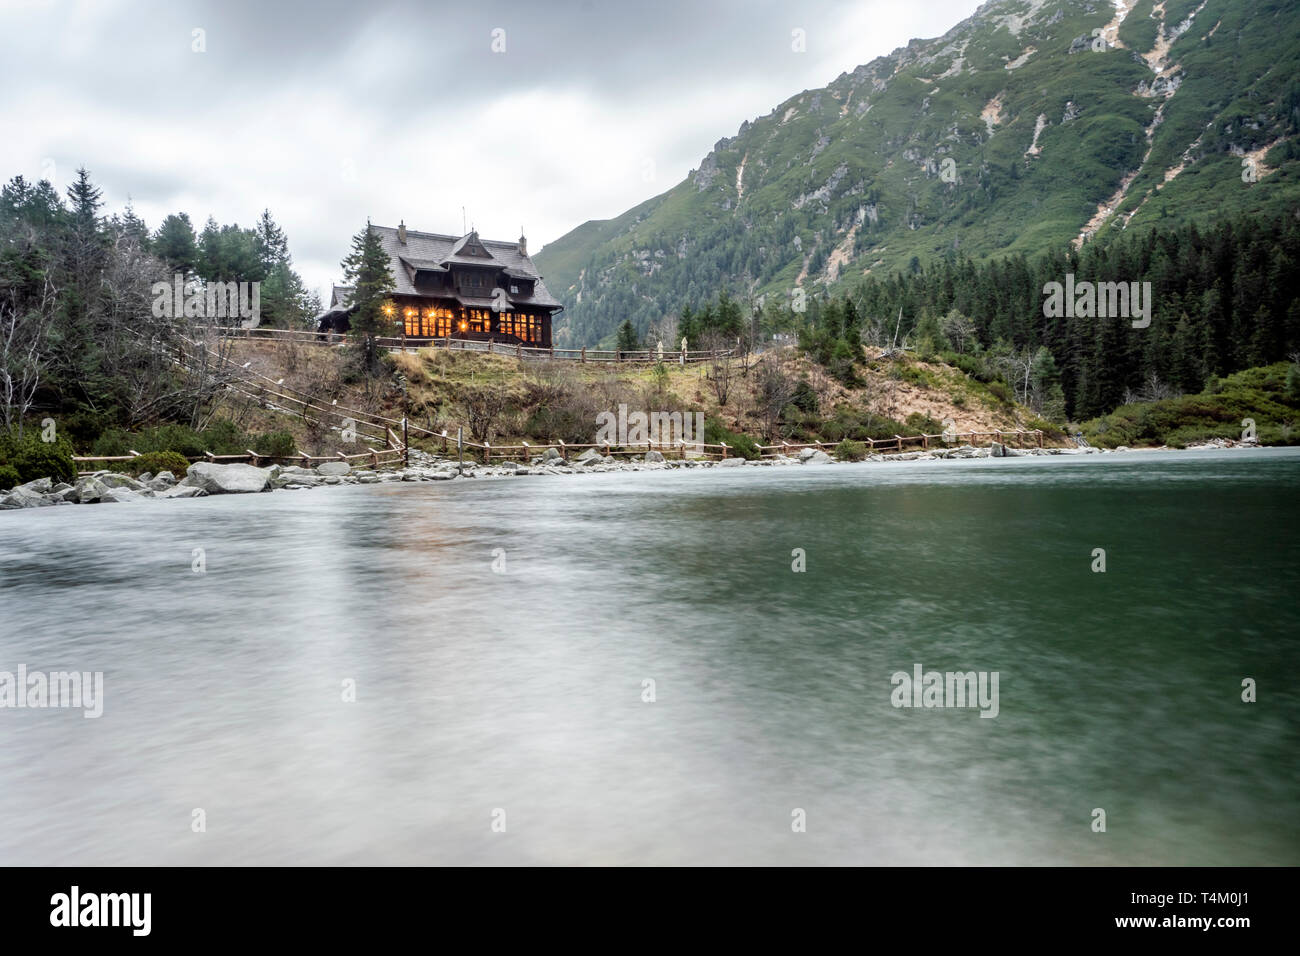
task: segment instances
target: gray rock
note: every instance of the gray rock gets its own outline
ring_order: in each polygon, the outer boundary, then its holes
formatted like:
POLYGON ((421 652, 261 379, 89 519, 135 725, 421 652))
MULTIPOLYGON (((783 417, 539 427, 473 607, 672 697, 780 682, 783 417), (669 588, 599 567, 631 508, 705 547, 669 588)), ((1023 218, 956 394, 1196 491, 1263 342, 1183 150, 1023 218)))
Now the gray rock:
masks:
POLYGON ((558 450, 554 448, 547 448, 542 457, 544 462, 549 463, 561 459, 562 456, 558 450))
MULTIPOLYGON (((56 501, 40 492, 30 489, 34 482, 13 489, 0 500, 5 508, 28 508, 52 506, 56 501)), ((49 479, 40 479, 48 484, 49 479)))
POLYGON ((1131 450, 1129 447, 1130 446, 1122 445, 1115 448, 1114 451, 1119 452, 1127 452, 1131 450))
POLYGON ((151 472, 145 472, 136 476, 137 481, 144 484, 148 484, 151 480, 153 476, 151 472))
POLYGON ((724 459, 717 463, 719 467, 740 467, 746 464, 745 458, 730 458, 724 459))
POLYGON ((325 484, 332 485, 337 485, 342 483, 342 477, 337 475, 325 475, 322 480, 325 484))
POLYGON ((798 458, 801 462, 805 462, 820 450, 818 448, 802 448, 798 454, 798 458))
POLYGON ((182 484, 179 484, 155 494, 159 498, 190 498, 204 496, 208 493, 198 486, 182 484))
POLYGON ((1005 445, 997 442, 992 442, 990 446, 990 457, 1007 457, 1007 450, 1005 445))
POLYGON ((807 457, 802 459, 804 464, 828 464, 832 462, 832 457, 825 452, 820 450, 813 450, 813 453, 807 457))
POLYGON ((43 495, 49 493, 53 488, 53 480, 48 477, 43 477, 14 487, 13 491, 17 491, 21 490, 31 494, 39 494, 43 495))
POLYGON ((267 470, 246 464, 219 464, 207 462, 197 462, 189 466, 186 477, 181 484, 200 488, 208 494, 247 493, 263 492, 270 489, 270 476, 267 470))
POLYGON ((661 462, 665 461, 665 457, 661 452, 654 450, 645 452, 644 461, 649 462, 661 462))
POLYGON ((140 500, 144 495, 133 490, 123 487, 116 488, 106 488, 100 500, 101 503, 123 503, 140 500))
POLYGON ((586 465, 592 462, 598 462, 602 459, 602 455, 594 449, 587 449, 575 458, 576 462, 586 465))
POLYGON ((97 503, 108 490, 99 479, 93 476, 80 478, 72 491, 64 493, 64 499, 82 504, 97 503))
POLYGON ((339 477, 347 475, 351 472, 351 466, 346 462, 340 460, 323 462, 315 468, 316 473, 322 476, 332 476, 339 477))
POLYGON ((123 488, 133 491, 141 491, 147 486, 142 483, 123 474, 110 472, 100 475, 98 480, 107 489, 123 488))

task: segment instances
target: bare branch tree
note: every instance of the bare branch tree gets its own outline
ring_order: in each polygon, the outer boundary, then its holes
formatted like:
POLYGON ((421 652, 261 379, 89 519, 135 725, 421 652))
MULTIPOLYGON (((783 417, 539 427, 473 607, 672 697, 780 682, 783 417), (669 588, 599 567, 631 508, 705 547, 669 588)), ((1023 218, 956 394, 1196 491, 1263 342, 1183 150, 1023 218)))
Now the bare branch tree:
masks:
POLYGON ((0 300, 0 400, 5 428, 9 430, 16 428, 21 436, 24 418, 32 407, 47 361, 46 349, 54 312, 56 294, 47 273, 43 278, 40 298, 24 307, 20 302, 16 290, 10 288, 0 300))
POLYGON ((733 343, 728 336, 715 332, 710 332, 704 336, 704 347, 712 353, 708 363, 707 380, 717 399, 720 406, 726 406, 736 371, 736 362, 732 349, 733 343))
POLYGON ((755 399, 759 415, 764 424, 766 435, 771 439, 777 438, 777 429, 782 411, 793 399, 797 386, 795 379, 783 370, 775 357, 770 354, 757 362, 754 369, 754 379, 755 399))

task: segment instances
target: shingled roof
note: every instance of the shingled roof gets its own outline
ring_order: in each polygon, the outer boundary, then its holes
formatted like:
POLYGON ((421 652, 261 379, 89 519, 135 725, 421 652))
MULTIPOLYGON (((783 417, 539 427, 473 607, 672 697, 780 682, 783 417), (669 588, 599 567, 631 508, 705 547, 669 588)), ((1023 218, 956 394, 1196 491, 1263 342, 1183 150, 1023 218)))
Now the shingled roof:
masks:
POLYGON ((371 225, 371 231, 379 237, 381 245, 390 258, 390 266, 395 282, 394 293, 409 295, 427 295, 415 285, 416 272, 446 272, 453 264, 502 270, 508 277, 530 279, 535 283, 532 295, 508 294, 507 298, 512 305, 537 307, 558 310, 563 305, 551 295, 531 259, 521 250, 518 242, 506 242, 480 239, 476 231, 460 237, 406 230, 406 243, 400 242, 397 228, 371 225))

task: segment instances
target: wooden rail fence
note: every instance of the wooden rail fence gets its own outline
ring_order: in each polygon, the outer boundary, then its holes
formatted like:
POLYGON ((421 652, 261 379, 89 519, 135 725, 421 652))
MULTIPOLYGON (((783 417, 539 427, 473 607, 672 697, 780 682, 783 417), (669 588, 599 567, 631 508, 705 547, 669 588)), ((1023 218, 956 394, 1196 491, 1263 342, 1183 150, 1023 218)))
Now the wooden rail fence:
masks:
MULTIPOLYGON (((725 443, 647 442, 624 446, 602 443, 569 444, 561 440, 553 443, 496 445, 461 439, 460 446, 488 463, 494 460, 520 460, 527 464, 535 457, 544 457, 548 449, 555 449, 563 460, 592 448, 608 456, 641 456, 655 450, 667 457, 723 460, 734 456, 734 449, 725 443)), ((919 443, 923 451, 931 448, 933 443, 946 447, 967 440, 976 447, 982 439, 1004 445, 1014 442, 1019 449, 1030 443, 1039 448, 1044 447, 1042 430, 1025 430, 1005 431, 995 430, 990 432, 975 432, 906 436, 897 435, 889 439, 864 439, 859 442, 871 453, 888 452, 903 452, 905 446, 919 443)), ((784 442, 772 445, 756 445, 762 458, 774 458, 786 455, 796 455, 803 449, 834 450, 840 442, 784 442)), ((433 438, 445 455, 457 451, 457 438, 445 431, 438 433, 413 425, 407 425, 409 431, 433 438)))
MULTIPOLYGON (((572 349, 550 347, 544 348, 497 342, 449 337, 411 337, 403 336, 376 337, 376 344, 390 352, 411 351, 421 348, 439 348, 456 351, 469 351, 495 354, 525 359, 554 359, 583 362, 650 363, 660 361, 658 350, 601 350, 584 348, 572 349)), ((299 342, 324 345, 340 344, 346 340, 345 334, 269 328, 218 327, 214 329, 224 337, 299 342)), ((662 361, 673 364, 684 364, 708 361, 730 354, 732 350, 679 350, 663 352, 662 361)))

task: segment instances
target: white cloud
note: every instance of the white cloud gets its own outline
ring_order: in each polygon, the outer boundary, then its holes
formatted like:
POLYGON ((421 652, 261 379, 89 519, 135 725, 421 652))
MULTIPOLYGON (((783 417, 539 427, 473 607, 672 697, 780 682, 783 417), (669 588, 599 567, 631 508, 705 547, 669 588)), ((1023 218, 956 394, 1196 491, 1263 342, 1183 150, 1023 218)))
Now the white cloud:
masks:
POLYGON ((533 251, 589 219, 614 216, 678 183, 719 139, 803 89, 816 87, 918 36, 938 36, 975 10, 978 0, 741 3, 733 0, 704 8, 687 2, 619 8, 574 3, 390 5, 378 11, 343 4, 173 4, 163 8, 114 2, 4 4, 0 19, 0 176, 40 176, 47 158, 56 161, 60 188, 83 163, 103 189, 109 212, 121 209, 130 193, 137 211, 153 228, 171 211, 249 225, 268 206, 286 231, 297 266, 310 286, 323 292, 338 275, 338 262, 365 219, 432 231, 459 232, 462 206, 485 237, 513 239, 523 225, 533 251), (490 53, 490 28, 499 23, 507 28, 507 53, 490 53), (207 30, 207 53, 191 53, 191 29, 207 30), (807 53, 792 52, 789 36, 795 27, 806 30, 807 53))

